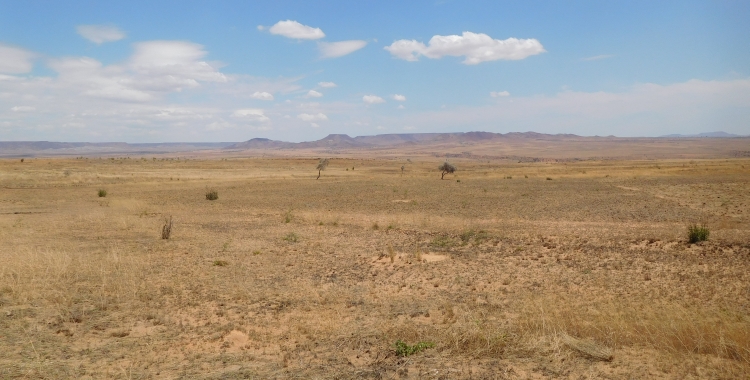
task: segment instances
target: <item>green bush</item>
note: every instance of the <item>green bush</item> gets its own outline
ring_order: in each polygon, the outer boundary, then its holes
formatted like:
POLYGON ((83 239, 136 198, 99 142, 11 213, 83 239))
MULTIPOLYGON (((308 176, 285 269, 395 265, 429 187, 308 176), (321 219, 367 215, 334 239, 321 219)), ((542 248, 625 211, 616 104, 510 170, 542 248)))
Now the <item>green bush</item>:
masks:
POLYGON ((399 340, 395 343, 396 351, 396 355, 402 357, 411 356, 409 355, 415 354, 424 350, 428 348, 431 348, 435 346, 435 344, 431 342, 420 342, 412 346, 411 346, 404 342, 399 340))
POLYGON ((98 196, 101 197, 106 197, 107 195, 107 191, 104 189, 99 189, 98 192, 98 196))
POLYGON ((207 200, 217 200, 218 198, 218 193, 217 191, 212 189, 212 190, 207 191, 205 195, 207 200))
POLYGON ((708 228, 704 225, 693 224, 688 226, 688 239, 689 243, 695 243, 708 240, 710 232, 708 228))

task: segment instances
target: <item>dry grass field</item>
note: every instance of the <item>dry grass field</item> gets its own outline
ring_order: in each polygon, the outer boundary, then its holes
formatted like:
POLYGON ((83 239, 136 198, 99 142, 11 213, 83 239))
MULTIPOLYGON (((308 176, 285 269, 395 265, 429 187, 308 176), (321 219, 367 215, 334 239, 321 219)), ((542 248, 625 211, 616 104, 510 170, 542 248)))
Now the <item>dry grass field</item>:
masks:
POLYGON ((680 159, 520 163, 516 161, 453 159, 458 171, 441 181, 437 167, 443 159, 426 155, 410 158, 333 158, 318 181, 315 158, 117 158, 0 160, 0 379, 219 379, 314 378, 525 379, 551 378, 674 379, 750 378, 750 159, 680 159), (687 225, 702 222, 711 230, 708 242, 687 243, 687 225), (423 351, 399 357, 395 343, 400 340, 412 346, 424 341, 423 351), (171 239, 161 239, 164 219, 174 218, 171 239), (206 200, 209 189, 218 192, 217 200, 206 200))

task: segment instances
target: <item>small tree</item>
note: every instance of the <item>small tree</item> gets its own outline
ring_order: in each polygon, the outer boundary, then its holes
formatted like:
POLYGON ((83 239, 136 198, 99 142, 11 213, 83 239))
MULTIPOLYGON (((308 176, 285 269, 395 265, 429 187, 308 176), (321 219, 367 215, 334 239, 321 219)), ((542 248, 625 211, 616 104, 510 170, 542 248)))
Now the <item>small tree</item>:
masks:
POLYGON ((318 178, 317 176, 316 180, 320 178, 321 172, 321 171, 325 170, 329 163, 329 160, 327 159, 320 159, 318 164, 315 169, 319 171, 318 178))
POLYGON ((401 173, 403 176, 404 169, 405 171, 405 167, 403 164, 401 167, 401 173))
POLYGON ((456 171, 456 167, 446 161, 438 168, 441 172, 441 179, 444 179, 444 175, 447 174, 451 174, 455 172, 456 171))

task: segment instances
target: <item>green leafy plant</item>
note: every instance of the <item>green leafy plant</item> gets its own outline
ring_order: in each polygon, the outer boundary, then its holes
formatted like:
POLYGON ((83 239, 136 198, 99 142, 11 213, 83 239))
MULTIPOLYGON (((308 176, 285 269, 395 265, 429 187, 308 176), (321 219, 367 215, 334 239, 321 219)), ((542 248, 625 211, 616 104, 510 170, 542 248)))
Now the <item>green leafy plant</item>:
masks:
POLYGON ((710 232, 708 228, 702 224, 700 225, 694 224, 688 226, 688 239, 689 243, 695 243, 708 240, 710 232))
POLYGON ((414 345, 410 345, 400 340, 395 343, 396 353, 397 356, 404 357, 412 355, 422 351, 428 348, 432 348, 436 345, 431 342, 419 342, 414 345))
POLYGON ((107 195, 107 190, 103 189, 99 189, 98 192, 98 196, 101 197, 106 197, 107 195))

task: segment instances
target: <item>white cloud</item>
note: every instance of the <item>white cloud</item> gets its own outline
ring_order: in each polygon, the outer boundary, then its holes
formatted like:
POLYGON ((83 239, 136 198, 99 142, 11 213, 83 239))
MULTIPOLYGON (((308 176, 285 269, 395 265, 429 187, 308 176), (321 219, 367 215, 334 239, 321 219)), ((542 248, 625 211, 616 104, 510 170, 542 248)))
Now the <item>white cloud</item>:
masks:
POLYGON ((251 96, 251 98, 261 100, 274 100, 274 96, 271 94, 267 92, 259 92, 255 91, 251 96))
POLYGON ((394 100, 399 101, 406 101, 406 97, 403 95, 398 94, 394 94, 392 97, 394 100))
POLYGON ((319 128, 319 125, 316 123, 311 123, 311 127, 314 128, 319 128))
POLYGON ((378 130, 385 130, 386 128, 382 126, 380 126, 380 125, 375 128, 378 130))
POLYGON ((580 59, 583 61, 592 61, 597 60, 606 59, 614 57, 614 55, 598 55, 596 56, 588 57, 580 59))
POLYGON ((308 39, 313 40, 325 37, 325 35, 321 29, 304 25, 296 21, 288 20, 284 21, 279 21, 269 29, 271 34, 280 35, 288 38, 299 39, 308 39))
POLYGON ((259 25, 255 28, 257 28, 257 30, 261 31, 265 30, 265 27, 263 25, 259 25))
POLYGON ((27 106, 15 106, 11 108, 12 111, 17 112, 30 112, 35 110, 35 107, 27 106))
POLYGON ((239 109, 234 111, 232 115, 233 117, 247 120, 264 122, 270 120, 264 113, 264 109, 239 109))
POLYGON ((32 61, 34 57, 34 54, 24 49, 2 44, 0 44, 0 73, 17 74, 27 73, 31 71, 33 67, 32 61))
POLYGON ((333 82, 319 82, 318 85, 323 88, 333 88, 338 86, 333 82))
POLYGON ((324 42, 320 42, 318 46, 320 53, 322 58, 335 58, 347 55, 356 51, 366 46, 368 42, 361 40, 351 40, 347 41, 342 41, 330 43, 324 42))
POLYGON ((319 98, 323 96, 323 94, 317 91, 313 90, 309 90, 305 97, 308 98, 319 98))
POLYGON ((404 105, 400 105, 396 108, 399 109, 405 109, 405 106, 404 105))
POLYGON ((77 33, 86 39, 97 44, 108 42, 118 41, 126 37, 125 33, 115 26, 109 25, 80 25, 76 27, 77 33))
POLYGON ((495 92, 497 91, 492 91, 491 93, 490 91, 490 96, 494 98, 501 97, 506 97, 510 96, 510 93, 507 91, 495 92))
POLYGON ((398 40, 384 48, 395 57, 409 61, 417 61, 420 55, 433 59, 438 59, 444 56, 465 56, 463 63, 469 65, 477 64, 483 62, 498 60, 519 60, 527 57, 545 52, 545 50, 539 41, 535 39, 525 39, 509 38, 505 40, 494 39, 487 35, 482 33, 463 32, 462 36, 456 35, 450 35, 446 36, 436 35, 431 38, 427 45, 415 40, 398 40))
POLYGON ((385 101, 383 98, 375 95, 366 95, 364 96, 363 97, 363 101, 366 103, 371 104, 384 103, 385 101))
POLYGON ((310 122, 315 121, 323 121, 328 120, 328 116, 322 113, 312 114, 303 113, 296 116, 301 120, 310 122))

